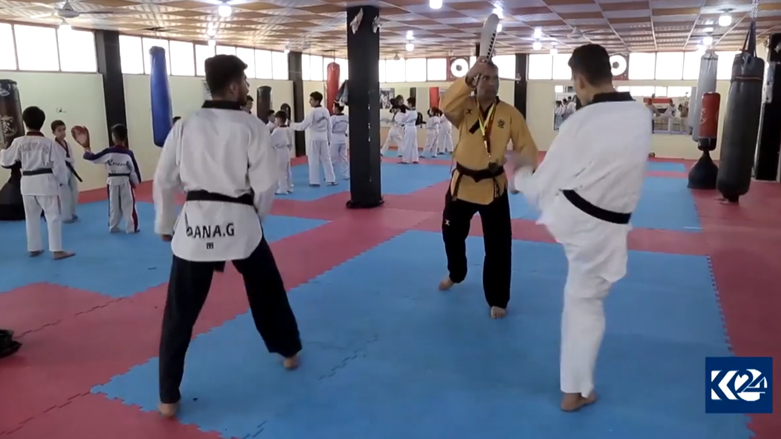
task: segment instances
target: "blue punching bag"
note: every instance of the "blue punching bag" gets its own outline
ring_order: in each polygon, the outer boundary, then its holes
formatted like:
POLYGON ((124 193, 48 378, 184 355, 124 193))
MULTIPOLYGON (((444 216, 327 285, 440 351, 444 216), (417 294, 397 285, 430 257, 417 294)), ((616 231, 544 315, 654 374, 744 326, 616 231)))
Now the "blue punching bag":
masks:
POLYGON ((150 56, 151 73, 150 78, 151 102, 151 107, 153 138, 155 145, 162 147, 172 126, 172 105, 168 78, 166 56, 165 49, 156 46, 151 48, 149 52, 150 56))

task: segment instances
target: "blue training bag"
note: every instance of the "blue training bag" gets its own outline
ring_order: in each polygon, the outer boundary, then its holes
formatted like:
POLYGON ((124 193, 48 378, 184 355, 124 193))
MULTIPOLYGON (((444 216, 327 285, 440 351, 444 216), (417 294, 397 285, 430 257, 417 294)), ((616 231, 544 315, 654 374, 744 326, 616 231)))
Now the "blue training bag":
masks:
POLYGON ((151 70, 150 80, 151 100, 151 107, 153 138, 155 145, 162 147, 172 126, 172 105, 168 78, 166 56, 165 49, 156 46, 149 49, 151 70))

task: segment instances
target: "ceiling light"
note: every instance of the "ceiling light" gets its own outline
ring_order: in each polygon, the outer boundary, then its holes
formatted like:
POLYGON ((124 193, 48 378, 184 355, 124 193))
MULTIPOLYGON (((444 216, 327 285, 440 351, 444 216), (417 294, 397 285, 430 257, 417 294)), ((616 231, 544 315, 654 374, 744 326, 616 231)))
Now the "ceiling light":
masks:
POLYGON ((533 50, 539 50, 543 47, 542 46, 541 42, 537 41, 536 40, 533 44, 533 50))
POLYGON ((208 47, 210 47, 212 48, 216 46, 216 41, 214 39, 210 38, 208 41, 208 47))
POLYGON ((732 17, 728 14, 724 14, 719 17, 718 21, 718 25, 722 27, 730 26, 732 22, 732 17))
POLYGON ((503 12, 502 8, 497 6, 497 7, 494 8, 493 13, 497 15, 499 19, 502 19, 503 17, 503 12))
POLYGON ((439 9, 441 8, 443 4, 443 0, 429 0, 429 7, 432 9, 439 9))
POLYGON ((714 29, 713 27, 708 27, 703 29, 703 32, 707 33, 711 33, 715 30, 714 29))
POLYGON ((709 36, 707 36, 703 38, 702 43, 705 46, 712 46, 714 41, 713 37, 709 36))
POLYGON ((221 17, 226 18, 231 16, 232 12, 232 7, 227 4, 221 4, 218 8, 218 15, 221 17))
POLYGON ((207 28, 206 35, 210 37, 215 37, 217 32, 216 29, 212 27, 208 27, 210 28, 207 28))
POLYGON ((406 45, 406 49, 408 52, 412 52, 414 49, 414 44, 410 42, 409 41, 406 45))
POLYGON ((535 28, 533 36, 535 38, 541 38, 542 36, 542 29, 538 27, 536 28, 535 28))
POLYGON ((412 30, 408 30, 406 34, 406 39, 408 40, 412 40, 414 37, 413 31, 412 30))
POLYGON ((554 56, 558 53, 556 48, 551 48, 550 51, 550 55, 554 55, 554 56))
POLYGON ((701 53, 706 51, 706 46, 705 46, 701 44, 697 46, 697 52, 701 53))
POLYGON ((502 25, 500 22, 497 26, 497 32, 502 32, 502 25))
POLYGON ((62 32, 68 32, 72 31, 72 27, 68 24, 64 22, 59 26, 59 31, 62 32))

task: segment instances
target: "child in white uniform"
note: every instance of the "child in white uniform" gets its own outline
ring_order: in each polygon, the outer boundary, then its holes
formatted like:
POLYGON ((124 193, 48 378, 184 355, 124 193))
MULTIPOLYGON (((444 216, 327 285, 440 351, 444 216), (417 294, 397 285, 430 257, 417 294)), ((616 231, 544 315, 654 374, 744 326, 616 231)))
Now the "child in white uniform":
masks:
POLYGON ((68 183, 60 187, 60 200, 62 221, 65 223, 71 223, 77 220, 76 208, 79 193, 78 186, 78 182, 82 181, 75 169, 73 152, 66 140, 66 126, 64 122, 60 120, 54 120, 51 125, 52 132, 55 137, 54 141, 63 148, 65 154, 66 164, 69 171, 68 176, 68 183))
POLYGON ((290 194, 293 190, 291 180, 291 172, 290 167, 291 155, 294 145, 294 131, 288 125, 287 115, 284 111, 275 112, 275 120, 271 134, 271 142, 276 157, 278 169, 278 178, 276 194, 281 195, 290 194))
POLYGON ((424 158, 427 154, 432 158, 436 158, 439 141, 438 142, 440 127, 440 122, 439 111, 435 106, 428 111, 427 132, 426 144, 423 151, 422 155, 424 158))
POLYGON ((347 140, 349 128, 349 120, 347 115, 343 114, 343 107, 338 104, 334 104, 334 110, 335 114, 331 116, 330 122, 331 124, 331 130, 330 151, 335 172, 341 169, 342 176, 344 180, 349 180, 350 176, 349 167, 348 147, 347 140))

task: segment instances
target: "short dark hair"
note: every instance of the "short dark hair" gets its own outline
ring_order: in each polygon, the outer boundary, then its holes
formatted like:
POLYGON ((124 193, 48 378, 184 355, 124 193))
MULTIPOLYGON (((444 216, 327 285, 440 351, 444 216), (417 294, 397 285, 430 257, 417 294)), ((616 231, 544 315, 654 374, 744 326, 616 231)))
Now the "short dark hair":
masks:
POLYGON ((586 44, 575 49, 572 54, 568 62, 573 74, 581 75, 590 85, 597 86, 611 83, 613 78, 609 54, 604 47, 596 44, 586 44))
POLYGON ((40 131, 45 122, 46 117, 44 112, 40 108, 35 106, 32 106, 25 109, 22 114, 22 119, 26 127, 31 130, 40 131))
POLYGON ((247 95, 245 100, 247 101, 254 102, 254 100, 252 96, 251 95, 247 95))
POLYGON ((213 95, 218 95, 224 93, 229 85, 244 78, 244 72, 247 66, 241 59, 233 55, 218 55, 208 58, 205 62, 205 74, 207 86, 213 95))
POLYGON ((127 141, 128 135, 128 130, 124 125, 120 124, 115 124, 111 129, 111 134, 116 140, 121 141, 127 141))
POLYGON ((407 103, 411 105, 411 106, 415 106, 416 104, 416 98, 414 97, 410 97, 407 99, 407 103))
POLYGON ((174 124, 180 120, 182 118, 179 116, 175 116, 174 118, 173 116, 172 123, 174 124))
POLYGON ((274 111, 276 110, 270 109, 269 109, 267 113, 267 116, 275 116, 277 112, 274 111))
POLYGON ((65 127, 67 125, 61 120, 54 120, 51 124, 50 126, 52 131, 54 132, 57 128, 61 127, 65 127))
POLYGON ((310 98, 314 99, 315 101, 322 102, 324 97, 323 98, 323 94, 317 91, 310 93, 310 98))
POLYGON ((337 110, 342 111, 344 110, 344 106, 337 103, 334 103, 334 109, 337 110))
POLYGON ((283 120, 283 121, 287 121, 287 113, 283 111, 277 111, 274 115, 275 118, 279 118, 283 120))

